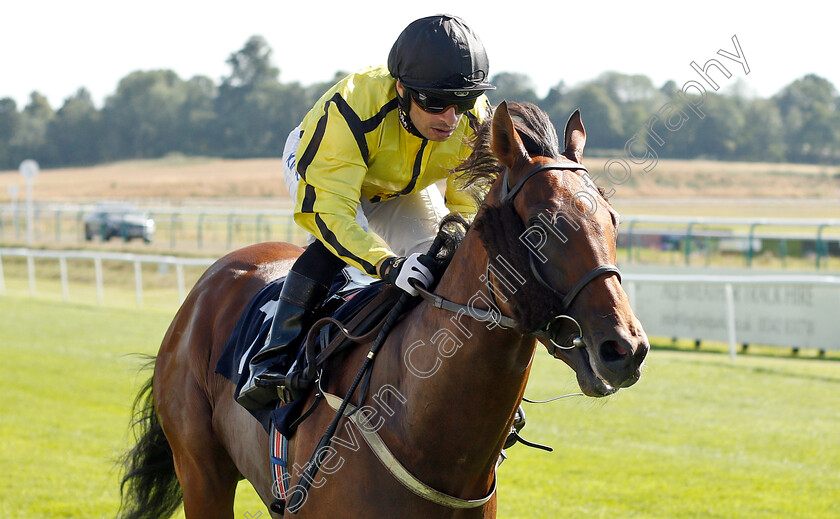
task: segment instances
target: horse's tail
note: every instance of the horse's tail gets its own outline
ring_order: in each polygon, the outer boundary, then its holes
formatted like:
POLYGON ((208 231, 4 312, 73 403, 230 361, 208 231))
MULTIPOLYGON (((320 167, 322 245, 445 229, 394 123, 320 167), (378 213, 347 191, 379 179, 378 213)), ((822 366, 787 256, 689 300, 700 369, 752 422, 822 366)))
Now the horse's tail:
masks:
MULTIPOLYGON (((176 476, 172 451, 154 409, 153 381, 151 376, 140 390, 133 404, 133 416, 132 425, 137 441, 136 445, 124 455, 122 460, 125 470, 120 487, 122 499, 118 519, 163 519, 171 517, 183 501, 183 493, 176 476)), ((154 366, 154 356, 148 364, 154 366)))

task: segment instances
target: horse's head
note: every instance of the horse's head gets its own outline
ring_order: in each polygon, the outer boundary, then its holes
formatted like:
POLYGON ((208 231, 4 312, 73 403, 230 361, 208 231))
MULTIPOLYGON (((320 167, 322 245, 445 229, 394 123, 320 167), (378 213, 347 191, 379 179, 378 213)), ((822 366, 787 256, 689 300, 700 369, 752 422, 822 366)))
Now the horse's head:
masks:
POLYGON ((579 112, 572 114, 565 131, 565 151, 560 154, 558 139, 546 115, 534 106, 502 103, 495 111, 491 126, 490 147, 502 171, 495 180, 475 221, 490 258, 490 278, 500 296, 498 302, 503 312, 512 314, 519 324, 519 333, 532 333, 557 357, 574 369, 582 391, 589 396, 605 396, 635 383, 640 377, 640 368, 649 349, 647 338, 620 283, 620 274, 615 265, 618 215, 587 175, 581 161, 586 136, 579 112))

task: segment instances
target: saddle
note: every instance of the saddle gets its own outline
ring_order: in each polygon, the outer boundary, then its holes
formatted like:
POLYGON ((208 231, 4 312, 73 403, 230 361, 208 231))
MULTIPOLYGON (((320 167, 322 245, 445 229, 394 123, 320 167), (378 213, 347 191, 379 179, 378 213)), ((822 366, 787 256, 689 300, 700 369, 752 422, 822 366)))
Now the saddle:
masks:
MULTIPOLYGON (((313 386, 316 378, 330 359, 357 342, 368 342, 378 331, 384 318, 402 292, 397 288, 348 268, 343 270, 336 278, 325 301, 315 311, 313 324, 303 340, 284 384, 290 396, 285 400, 290 404, 277 407, 274 403, 251 413, 269 432, 271 421, 280 431, 290 435, 292 431, 288 428, 300 415, 303 398, 313 386)), ((259 350, 266 339, 285 277, 270 282, 254 296, 240 316, 214 370, 235 384, 237 395, 248 378, 249 361, 259 350)))
POLYGON ((315 313, 321 317, 316 319, 309 329, 302 343, 296 360, 285 379, 285 389, 288 393, 288 401, 297 400, 311 389, 319 373, 329 359, 354 344, 370 342, 375 338, 384 323, 384 318, 400 295, 400 290, 393 286, 379 281, 351 294, 349 298, 339 297, 338 307, 332 310, 329 298, 324 309, 315 313))

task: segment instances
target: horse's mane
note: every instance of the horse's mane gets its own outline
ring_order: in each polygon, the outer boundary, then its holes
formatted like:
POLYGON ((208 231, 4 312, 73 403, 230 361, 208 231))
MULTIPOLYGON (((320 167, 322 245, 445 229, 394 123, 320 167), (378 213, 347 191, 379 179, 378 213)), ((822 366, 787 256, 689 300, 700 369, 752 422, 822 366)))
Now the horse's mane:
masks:
MULTIPOLYGON (((532 331, 559 312, 560 301, 537 281, 531 272, 528 251, 518 237, 525 231, 525 226, 509 203, 496 208, 482 203, 490 188, 504 168, 492 153, 490 146, 490 132, 492 117, 488 117, 479 127, 471 144, 474 153, 456 169, 460 181, 475 194, 481 204, 481 210, 471 226, 460 215, 454 214, 447 217, 441 222, 438 236, 444 245, 437 256, 442 265, 447 265, 469 227, 474 227, 478 233, 497 272, 504 272, 507 266, 503 266, 495 259, 499 256, 525 280, 520 294, 516 295, 507 293, 499 295, 510 299, 513 317, 519 324, 518 332, 523 334, 532 331)), ((530 155, 559 159, 561 154, 556 130, 546 114, 535 105, 528 103, 508 103, 508 109, 512 117, 515 128, 530 155)))

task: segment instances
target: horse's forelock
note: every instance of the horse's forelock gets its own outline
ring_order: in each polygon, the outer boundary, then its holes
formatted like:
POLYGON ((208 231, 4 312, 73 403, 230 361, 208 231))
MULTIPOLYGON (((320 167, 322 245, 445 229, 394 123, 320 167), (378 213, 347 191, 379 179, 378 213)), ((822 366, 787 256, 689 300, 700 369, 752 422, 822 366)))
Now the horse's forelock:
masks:
MULTIPOLYGON (((507 106, 516 130, 530 156, 542 156, 554 159, 560 159, 559 139, 556 130, 545 112, 534 104, 509 102, 507 106)), ((465 161, 456 168, 460 181, 475 193, 480 203, 492 184, 504 169, 493 154, 490 144, 492 113, 477 129, 471 144, 473 152, 465 161)))
POLYGON ((545 112, 535 105, 528 103, 520 104, 511 102, 508 106, 516 130, 522 140, 527 152, 532 156, 539 156, 558 159, 560 155, 559 140, 556 130, 545 112))

